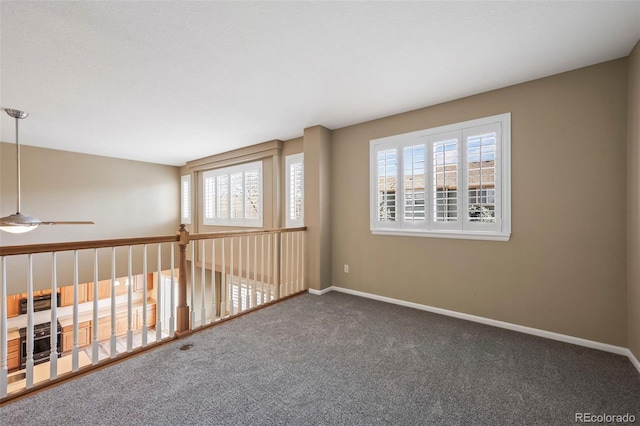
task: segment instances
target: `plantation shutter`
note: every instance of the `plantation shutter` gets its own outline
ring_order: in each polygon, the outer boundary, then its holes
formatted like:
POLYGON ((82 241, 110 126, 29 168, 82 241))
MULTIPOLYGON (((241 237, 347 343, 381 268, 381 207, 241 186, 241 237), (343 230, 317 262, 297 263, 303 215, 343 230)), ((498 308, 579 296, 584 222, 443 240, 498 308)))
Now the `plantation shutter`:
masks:
POLYGON ((286 227, 303 226, 304 220, 304 170, 303 153, 286 156, 286 227))
POLYGON ((181 223, 186 224, 191 224, 191 175, 185 175, 181 177, 181 223))

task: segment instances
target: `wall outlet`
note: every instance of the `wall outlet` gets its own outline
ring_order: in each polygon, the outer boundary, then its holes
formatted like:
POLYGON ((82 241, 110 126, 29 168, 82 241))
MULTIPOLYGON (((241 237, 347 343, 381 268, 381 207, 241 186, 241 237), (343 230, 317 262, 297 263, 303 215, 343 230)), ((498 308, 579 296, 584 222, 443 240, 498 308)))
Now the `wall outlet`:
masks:
POLYGON ((349 273, 349 265, 345 264, 344 267, 344 273, 349 273))

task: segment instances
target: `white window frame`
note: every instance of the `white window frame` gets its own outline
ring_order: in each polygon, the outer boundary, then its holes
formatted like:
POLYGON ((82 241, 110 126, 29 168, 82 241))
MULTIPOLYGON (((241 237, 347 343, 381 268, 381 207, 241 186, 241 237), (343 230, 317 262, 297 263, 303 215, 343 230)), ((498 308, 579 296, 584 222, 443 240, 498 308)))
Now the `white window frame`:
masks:
POLYGON ((192 196, 191 175, 182 175, 181 178, 181 186, 180 190, 181 198, 181 224, 191 224, 192 218, 192 196))
POLYGON ((505 113, 492 116, 434 128, 376 139, 370 141, 370 231, 376 235, 391 235, 505 241, 510 240, 511 230, 511 113, 505 113), (470 188, 467 181, 467 138, 483 131, 496 132, 495 171, 495 223, 475 222, 469 220, 467 212, 468 192, 470 188), (433 163, 433 145, 450 137, 458 138, 457 183, 458 220, 454 222, 438 222, 434 220, 433 163), (404 148, 420 144, 424 144, 426 161, 425 172, 425 221, 409 222, 404 219, 404 148), (378 152, 395 148, 397 155, 395 206, 395 221, 378 220, 378 152))
POLYGON ((286 176, 285 181, 285 227, 299 227, 304 226, 304 153, 299 153, 286 156, 285 161, 285 172, 286 176), (296 219, 291 217, 291 208, 293 200, 291 198, 291 167, 298 164, 302 165, 301 192, 302 203, 301 210, 301 217, 296 219))
POLYGON ((203 224, 213 226, 230 226, 259 227, 263 226, 263 216, 264 211, 263 202, 263 172, 262 161, 257 161, 233 166, 210 170, 206 171, 202 173, 202 210, 203 224), (207 214, 207 205, 208 197, 206 193, 207 186, 205 183, 207 179, 211 178, 215 179, 214 183, 216 192, 219 190, 218 181, 219 177, 225 177, 227 181, 227 185, 228 197, 226 209, 226 217, 218 217, 219 210, 216 204, 220 198, 216 197, 211 206, 212 214, 207 214), (258 180, 258 219, 247 218, 246 211, 246 172, 257 170, 258 180), (243 217, 239 218, 231 218, 231 210, 232 206, 231 193, 231 175, 242 173, 242 182, 243 187, 242 191, 245 196, 243 199, 243 217))

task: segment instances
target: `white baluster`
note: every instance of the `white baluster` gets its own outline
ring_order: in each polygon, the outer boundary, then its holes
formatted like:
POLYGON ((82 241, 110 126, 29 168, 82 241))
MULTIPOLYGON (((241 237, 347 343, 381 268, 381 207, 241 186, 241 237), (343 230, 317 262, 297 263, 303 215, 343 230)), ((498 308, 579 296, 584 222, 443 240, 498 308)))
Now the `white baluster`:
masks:
POLYGON ((175 331, 175 313, 176 309, 175 290, 175 266, 174 262, 175 250, 175 245, 173 242, 170 247, 171 247, 170 260, 171 276, 170 301, 170 323, 169 325, 170 337, 174 337, 175 331))
POLYGON ((156 331, 156 342, 159 342, 162 338, 162 320, 161 322, 162 314, 163 290, 164 284, 162 279, 161 254, 161 249, 162 245, 158 242, 157 263, 157 269, 156 292, 156 325, 155 323, 156 331))
POLYGON ((52 289, 51 298, 51 341, 50 345, 51 349, 50 356, 50 380, 57 378, 57 363, 59 354, 58 349, 58 335, 57 330, 58 320, 57 305, 58 307, 57 280, 57 259, 56 252, 52 252, 52 280, 51 291, 52 289))
POLYGON ((227 301, 226 276, 226 270, 225 247, 225 240, 223 237, 221 240, 221 248, 222 252, 221 261, 221 284, 220 307, 220 319, 226 317, 226 312, 227 306, 226 299, 227 301))
POLYGON ((251 237, 247 236, 246 247, 246 269, 245 273, 246 277, 246 291, 247 289, 245 300, 245 309, 251 308, 250 301, 251 287, 252 289, 250 278, 250 238, 251 237))
POLYGON ((132 263, 132 246, 128 246, 128 286, 127 291, 128 301, 127 305, 128 309, 127 314, 128 323, 127 336, 127 352, 131 352, 133 348, 133 286, 132 263))
POLYGON ((235 305, 233 301, 233 294, 234 272, 234 237, 231 237, 230 244, 230 279, 228 297, 229 295, 229 307, 230 315, 234 315, 235 311, 235 305))
POLYGON ((7 396, 8 378, 8 356, 7 311, 6 269, 6 257, 0 257, 1 261, 2 269, 0 277, 0 313, 1 311, 0 320, 0 398, 3 398, 7 396))
POLYGON ((277 299, 280 299, 282 297, 283 289, 283 281, 286 277, 285 278, 284 267, 284 263, 283 246, 284 248, 283 239, 283 235, 284 234, 280 233, 280 262, 279 277, 280 275, 278 290, 277 295, 277 299))
POLYGON ((148 267, 147 263, 148 249, 148 245, 144 243, 143 250, 143 293, 142 316, 143 321, 142 332, 142 345, 144 348, 147 344, 148 338, 147 331, 148 333, 147 321, 147 302, 148 292, 147 288, 148 284, 148 267))
POLYGON ((79 286, 78 263, 78 252, 76 249, 74 252, 74 293, 73 316, 73 336, 72 359, 72 371, 75 372, 79 370, 79 336, 79 286))
POLYGON ((264 269, 265 262, 264 239, 264 234, 261 234, 261 247, 260 254, 261 262, 260 285, 260 304, 264 304, 264 291, 265 267, 264 269))
POLYGON ((28 296, 27 309, 27 343, 26 370, 26 388, 28 389, 33 386, 33 373, 34 361, 33 357, 34 343, 34 322, 33 299, 33 254, 28 254, 28 285, 27 292, 28 296))
MULTIPOLYGON (((95 366, 99 361, 99 355, 98 332, 98 303, 99 299, 98 284, 98 250, 94 248, 94 275, 93 298, 93 329, 92 358, 92 362, 95 366)), ((52 328, 54 323, 52 322, 52 328)))
MULTIPOLYGON (((293 234, 288 232, 287 237, 287 241, 291 240, 291 244, 288 258, 290 270, 289 279, 289 283, 288 285, 289 289, 288 294, 294 294, 294 260, 295 248, 293 234)), ((288 249, 289 251, 289 246, 288 249)))
POLYGON ((116 323, 116 255, 116 248, 112 246, 111 279, 111 324, 110 347, 110 354, 111 358, 115 358, 117 354, 116 323))
POLYGON ((206 276, 206 270, 205 266, 206 264, 205 249, 205 245, 206 241, 203 239, 201 242, 202 253, 201 254, 202 263, 201 264, 201 324, 199 325, 204 326, 206 322, 205 294, 206 276))
POLYGON ((191 248, 191 282, 190 311, 190 328, 193 330, 195 327, 195 293, 195 254, 196 248, 195 241, 191 241, 189 244, 191 248))
POLYGON ((301 273, 302 287, 303 289, 307 289, 306 285, 304 272, 305 260, 305 232, 301 230, 302 237, 301 258, 302 256, 301 265, 301 273))
POLYGON ((271 241, 272 243, 271 233, 268 234, 267 249, 267 270, 268 268, 267 274, 268 282, 267 280, 268 286, 268 294, 264 298, 265 302, 271 302, 272 292, 272 278, 273 274, 272 274, 271 249, 271 241))
POLYGON ((251 301, 252 307, 256 307, 257 303, 256 291, 257 283, 257 235, 254 235, 254 262, 253 273, 252 292, 252 296, 251 301))
POLYGON ((212 246, 211 281, 211 312, 212 312, 211 319, 211 323, 215 321, 217 315, 216 298, 216 239, 212 239, 212 246))
POLYGON ((243 310, 242 283, 242 258, 243 260, 242 253, 242 237, 238 238, 239 251, 238 272, 237 288, 238 308, 238 312, 244 311, 243 310))
POLYGON ((300 251, 301 251, 300 244, 300 231, 296 232, 296 247, 297 245, 296 254, 296 292, 300 292, 301 291, 300 280, 300 274, 299 276, 300 268, 300 258, 301 260, 300 251))

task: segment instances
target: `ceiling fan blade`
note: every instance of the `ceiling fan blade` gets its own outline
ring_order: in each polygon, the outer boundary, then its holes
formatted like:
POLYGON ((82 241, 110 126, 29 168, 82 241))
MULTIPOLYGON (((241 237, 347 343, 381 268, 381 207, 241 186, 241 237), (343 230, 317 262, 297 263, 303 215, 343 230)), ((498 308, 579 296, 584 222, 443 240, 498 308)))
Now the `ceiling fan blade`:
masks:
POLYGON ((96 224, 92 221, 42 221, 41 224, 44 225, 91 225, 96 224))

